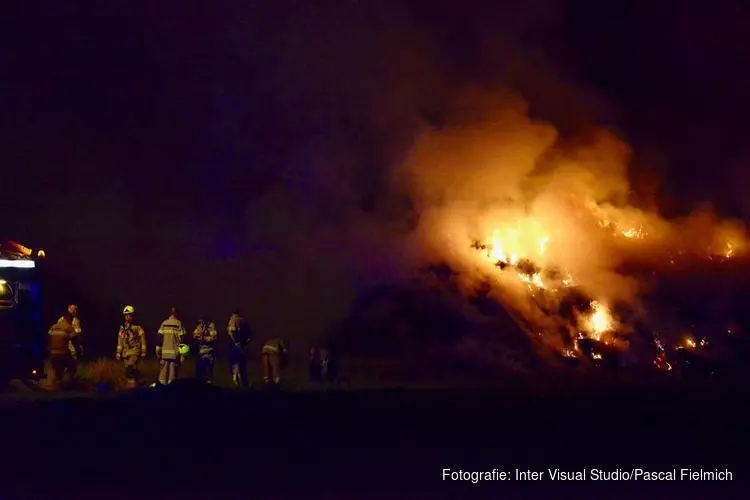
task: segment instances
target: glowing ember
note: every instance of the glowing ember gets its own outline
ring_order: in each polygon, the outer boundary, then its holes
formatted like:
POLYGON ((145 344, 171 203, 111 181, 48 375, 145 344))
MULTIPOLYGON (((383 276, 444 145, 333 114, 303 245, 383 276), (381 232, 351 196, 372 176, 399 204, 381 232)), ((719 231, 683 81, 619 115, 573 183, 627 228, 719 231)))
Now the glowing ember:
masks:
POLYGON ((544 288, 544 284, 542 279, 539 273, 534 273, 536 274, 530 275, 524 274, 520 272, 517 274, 520 280, 530 285, 533 285, 540 288, 544 288))
POLYGON ((704 347, 708 345, 708 341, 704 338, 699 341, 697 341, 692 338, 688 337, 685 341, 684 345, 678 346, 677 349, 681 349, 685 348, 692 349, 700 347, 704 347))
POLYGON ((727 248, 725 254, 725 258, 731 258, 734 253, 734 248, 732 244, 731 243, 727 243, 727 248))
POLYGON ((642 226, 637 229, 633 228, 620 232, 625 237, 631 239, 642 239, 648 234, 643 231, 642 226))
POLYGON ((738 252, 741 248, 742 245, 738 244, 735 239, 728 239, 717 245, 710 246, 709 250, 709 259, 712 260, 717 259, 722 262, 729 259, 733 259, 738 257, 738 252))
POLYGON ((598 353, 592 353, 592 358, 596 360, 600 360, 602 359, 602 355, 598 353))
POLYGON ((638 227, 629 227, 626 229, 621 229, 622 225, 629 226, 629 224, 622 224, 622 222, 617 222, 606 216, 604 211, 597 203, 590 199, 585 205, 591 213, 597 220, 597 223, 601 228, 610 230, 613 236, 622 236, 629 239, 644 239, 648 234, 643 229, 642 225, 638 227))
POLYGON ((666 359, 666 354, 663 350, 653 362, 656 367, 663 370, 668 371, 672 370, 672 366, 666 359))

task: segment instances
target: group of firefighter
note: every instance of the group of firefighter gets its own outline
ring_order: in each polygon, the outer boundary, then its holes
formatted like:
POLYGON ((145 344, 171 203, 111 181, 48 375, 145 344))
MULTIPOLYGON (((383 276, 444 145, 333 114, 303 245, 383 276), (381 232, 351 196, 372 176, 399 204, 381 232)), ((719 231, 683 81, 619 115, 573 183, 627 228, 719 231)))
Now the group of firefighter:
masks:
MULTIPOLYGON (((82 331, 77 305, 70 305, 65 313, 49 330, 49 352, 53 383, 56 388, 61 386, 66 375, 71 379, 75 376, 77 362, 83 355, 82 331)), ((160 367, 158 383, 167 385, 179 378, 181 365, 190 352, 187 333, 177 309, 173 308, 168 318, 163 321, 158 330, 158 340, 155 351, 160 367)), ((139 380, 139 364, 147 356, 147 343, 144 328, 135 321, 135 308, 129 304, 122 311, 123 321, 119 328, 116 349, 116 358, 124 363, 126 380, 129 386, 135 387, 139 380)), ((225 330, 229 340, 228 357, 233 385, 237 387, 248 387, 248 381, 246 365, 249 346, 253 337, 251 329, 239 310, 233 310, 225 330)), ((193 340, 197 343, 196 377, 209 383, 214 383, 214 367, 218 334, 216 325, 205 317, 201 317, 192 333, 193 340)), ((262 344, 261 361, 264 384, 275 387, 280 383, 282 371, 287 363, 288 350, 282 338, 270 338, 262 344)), ((328 362, 327 350, 314 350, 310 352, 324 368, 328 362)))

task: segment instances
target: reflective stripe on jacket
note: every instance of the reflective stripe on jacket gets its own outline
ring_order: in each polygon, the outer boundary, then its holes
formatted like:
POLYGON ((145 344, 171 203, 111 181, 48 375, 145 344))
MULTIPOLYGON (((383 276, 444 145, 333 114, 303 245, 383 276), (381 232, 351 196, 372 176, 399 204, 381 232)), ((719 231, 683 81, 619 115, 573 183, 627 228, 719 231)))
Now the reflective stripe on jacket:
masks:
POLYGON ((171 360, 179 358, 178 347, 186 333, 181 321, 173 316, 171 316, 162 323, 158 331, 161 338, 161 345, 157 347, 157 352, 162 359, 171 360))
POLYGON ((262 350, 263 354, 281 354, 286 352, 286 348, 282 340, 278 339, 270 339, 263 344, 262 350))

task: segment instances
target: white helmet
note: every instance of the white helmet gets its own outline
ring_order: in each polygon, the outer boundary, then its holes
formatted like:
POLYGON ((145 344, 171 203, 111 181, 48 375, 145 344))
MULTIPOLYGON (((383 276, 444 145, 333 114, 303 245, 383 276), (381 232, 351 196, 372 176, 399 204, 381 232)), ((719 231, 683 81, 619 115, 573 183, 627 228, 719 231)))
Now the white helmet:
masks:
POLYGON ((125 315, 134 314, 135 310, 133 306, 129 305, 125 307, 123 311, 123 315, 125 315))

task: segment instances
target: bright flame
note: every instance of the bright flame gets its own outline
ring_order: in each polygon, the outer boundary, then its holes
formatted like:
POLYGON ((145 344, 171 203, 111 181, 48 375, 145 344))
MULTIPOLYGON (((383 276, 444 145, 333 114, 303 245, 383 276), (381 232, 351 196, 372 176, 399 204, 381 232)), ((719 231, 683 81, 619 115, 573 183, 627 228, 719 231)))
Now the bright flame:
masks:
POLYGON ((546 244, 548 243, 549 239, 549 237, 545 236, 539 239, 539 254, 540 256, 544 255, 545 251, 546 244))
POLYGON ((731 258, 734 253, 734 248, 732 244, 731 243, 727 243, 727 249, 725 253, 725 258, 731 258))
POLYGON ((588 323, 589 328, 598 341, 602 334, 612 329, 614 321, 608 309, 600 303, 596 301, 592 301, 591 306, 593 310, 588 323))
POLYGON ((547 250, 547 245, 550 239, 548 235, 536 236, 533 233, 539 233, 539 224, 532 221, 518 222, 519 228, 507 228, 503 230, 496 228, 492 230, 487 253, 488 258, 494 263, 502 263, 512 265, 516 265, 523 259, 529 259, 534 252, 530 250, 534 244, 536 256, 544 256, 547 250), (537 231, 529 230, 530 226, 536 226, 537 231))
POLYGON ((491 244, 488 256, 495 262, 507 262, 507 257, 504 252, 502 247, 502 243, 499 234, 499 230, 494 230, 492 235, 491 244))
POLYGON ((632 239, 643 239, 647 234, 643 232, 642 226, 637 229, 631 228, 621 232, 621 234, 627 238, 632 239))
POLYGON ((542 279, 539 273, 536 273, 530 276, 522 273, 517 273, 518 278, 522 281, 530 285, 533 285, 540 288, 544 288, 544 284, 542 279))

